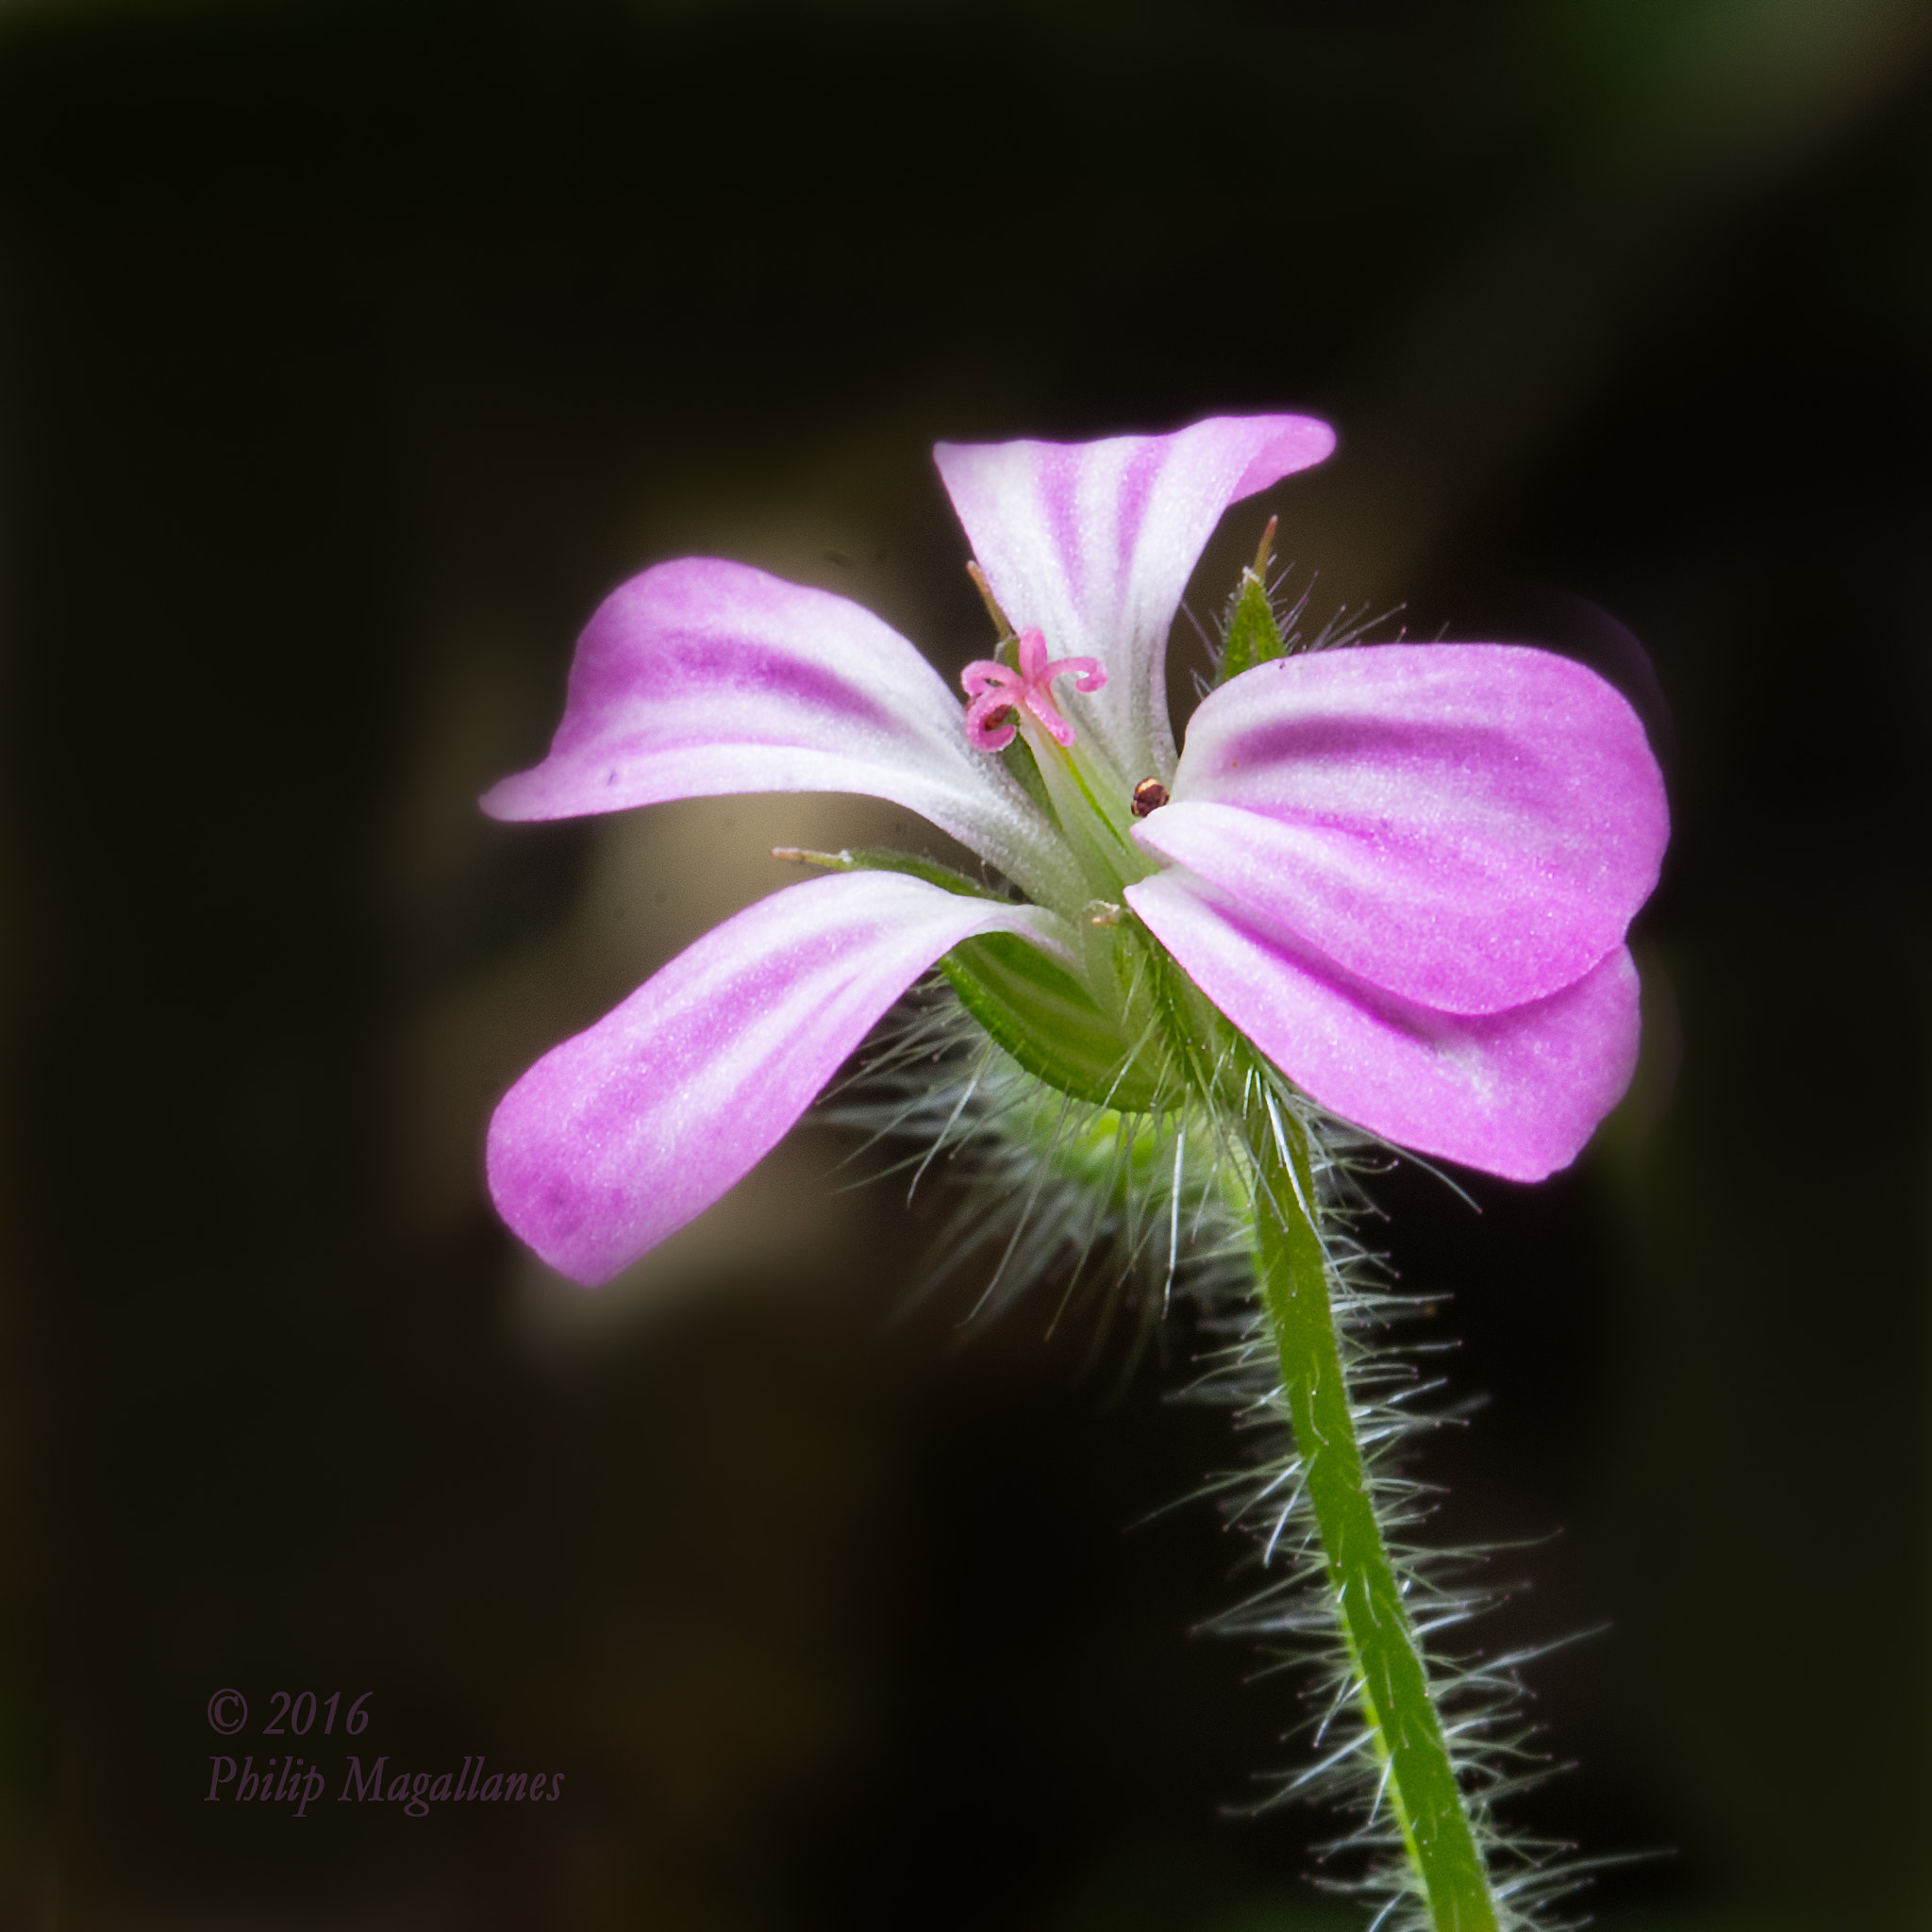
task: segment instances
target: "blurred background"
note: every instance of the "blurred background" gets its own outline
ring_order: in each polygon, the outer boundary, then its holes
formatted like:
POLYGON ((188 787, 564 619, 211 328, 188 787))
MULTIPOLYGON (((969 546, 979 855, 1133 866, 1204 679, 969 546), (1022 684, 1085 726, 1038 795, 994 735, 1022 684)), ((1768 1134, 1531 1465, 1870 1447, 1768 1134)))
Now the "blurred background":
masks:
POLYGON ((1218 409, 1303 408, 1341 425, 1338 458, 1231 513, 1190 598, 1214 613, 1271 509, 1317 609, 1393 608, 1420 634, 1545 641, 1596 661, 1638 698, 1672 778, 1677 836, 1641 936, 1651 1026, 1639 1087, 1576 1170, 1535 1191, 1398 1174, 1384 1191, 1403 1282, 1441 1298, 1456 1392, 1487 1405, 1431 1448, 1446 1538, 1510 1541, 1492 1647, 1595 1632, 1534 1666, 1535 1714, 1564 1774, 1518 1804, 1523 1823, 1612 1856, 1590 1903, 1624 1932, 1932 1926, 1926 1320, 1932 667, 1932 16, 1918 0, 1247 0, 1091 4, 70 4, 0 10, 0 678, 5 1100, 0 1334, 0 1925, 1263 1932, 1357 1924, 1304 1886, 1322 1818, 1238 1815, 1294 1757, 1295 1685, 1192 1628, 1232 1598, 1238 1546, 1201 1505, 1161 1512, 1228 1457, 1222 1415, 1174 1405, 1192 1343, 1182 1320, 1139 1365, 1047 1299, 962 1330, 974 1282, 905 1312, 947 1197, 847 1182, 835 1139, 805 1133, 654 1260, 595 1298, 548 1277, 491 1221, 478 1184, 483 1124, 515 1073, 724 914, 785 881, 768 847, 925 836, 888 808, 840 799, 710 800, 586 825, 497 826, 474 797, 548 742, 575 632, 607 590, 655 559, 714 551, 855 595, 955 669, 987 643, 930 442, 1170 427, 1218 409), (400 1810, 336 1802, 341 1746, 264 1737, 274 1692, 372 1693, 364 1761, 564 1772, 562 1803, 400 1810), (206 1800, 212 1755, 297 1750, 331 1770, 311 1812, 206 1800), (210 1731, 209 1695, 235 1687, 255 1714, 232 1742, 210 1731))

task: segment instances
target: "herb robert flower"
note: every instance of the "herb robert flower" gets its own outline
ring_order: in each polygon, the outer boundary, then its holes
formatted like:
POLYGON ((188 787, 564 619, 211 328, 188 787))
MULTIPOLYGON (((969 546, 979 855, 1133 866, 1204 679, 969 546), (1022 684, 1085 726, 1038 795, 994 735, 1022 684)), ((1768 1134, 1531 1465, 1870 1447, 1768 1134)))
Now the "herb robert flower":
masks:
POLYGON ((1309 417, 1212 418, 1175 433, 1070 444, 939 445, 935 458, 1007 636, 1000 658, 968 668, 965 709, 909 641, 853 602, 725 560, 687 558, 651 568, 610 595, 583 632, 550 755, 485 796, 497 818, 541 821, 730 792, 830 791, 873 794, 921 813, 1010 880, 1024 900, 891 854, 824 856, 849 869, 779 891, 703 937, 595 1025, 541 1058, 501 1102, 488 1138, 489 1184, 505 1221, 549 1263, 586 1285, 603 1282, 718 1198, 780 1140, 891 1007, 939 961, 971 1011, 1021 1064, 1065 1091, 1131 1110, 1167 1104, 1129 955, 1152 937, 1206 999, 1299 1089, 1339 1117, 1398 1145, 1524 1181, 1569 1164, 1630 1079, 1638 1040, 1638 983, 1624 934, 1655 883, 1668 827, 1663 788, 1641 724, 1624 699, 1585 667, 1536 649, 1484 643, 1375 644, 1267 658, 1224 681, 1195 710, 1177 755, 1166 704, 1165 641, 1191 573, 1226 507, 1324 458, 1334 434, 1309 417))

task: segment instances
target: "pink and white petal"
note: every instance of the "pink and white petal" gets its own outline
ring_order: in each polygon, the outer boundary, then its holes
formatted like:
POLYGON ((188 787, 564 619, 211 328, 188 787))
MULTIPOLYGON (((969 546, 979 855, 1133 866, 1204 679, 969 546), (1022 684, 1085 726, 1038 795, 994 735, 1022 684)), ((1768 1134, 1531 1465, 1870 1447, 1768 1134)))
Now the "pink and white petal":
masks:
POLYGON ((953 894, 903 874, 855 872, 794 885, 749 908, 696 941, 592 1027, 551 1051, 525 1074, 497 1108, 488 1135, 487 1170, 491 1195, 506 1223, 552 1267, 588 1286, 598 1286, 719 1198, 782 1138, 892 1003, 940 957, 965 939, 1000 928, 1061 952, 1058 923, 1040 909, 953 894))
POLYGON ((1636 1066, 1640 1024, 1638 976, 1627 950, 1619 945, 1574 983, 1543 999, 1505 1011, 1473 1016, 1439 1012, 1364 983, 1251 922, 1204 882, 1171 870, 1126 888, 1126 900, 1210 1000, 1292 1080, 1330 1111, 1395 1144, 1515 1180, 1535 1181, 1570 1164, 1626 1089, 1636 1066))
POLYGON ((1336 444, 1332 429, 1311 417, 1269 415, 1210 419, 1171 435, 1129 436, 1074 445, 1024 440, 988 445, 939 444, 934 455, 952 502, 999 603, 1016 626, 1040 628, 1053 656, 1091 655, 1110 673, 1105 690, 1069 703, 1069 717, 1093 741, 1125 785, 1174 770, 1174 742, 1168 719, 1164 662, 1167 635, 1200 553, 1229 505, 1325 458, 1336 444))
POLYGON ((1662 780, 1641 723, 1622 695, 1583 665, 1541 650, 1488 643, 1340 648, 1263 663, 1211 694, 1193 714, 1169 804, 1135 827, 1142 847, 1208 879, 1273 928, 1293 934, 1349 972, 1407 999, 1452 1012, 1481 1013, 1518 1007, 1571 985, 1622 941, 1631 917, 1655 887, 1670 824, 1662 780))
POLYGON ((1000 762, 970 748, 960 704, 914 647, 879 619, 848 600, 721 559, 687 558, 650 568, 608 596, 582 634, 572 669, 564 717, 543 763, 498 783, 482 801, 494 817, 522 820, 574 817, 680 798, 756 791, 847 791, 886 798, 920 813, 987 858, 1037 897, 1078 900, 1080 886, 1052 827, 1000 762))

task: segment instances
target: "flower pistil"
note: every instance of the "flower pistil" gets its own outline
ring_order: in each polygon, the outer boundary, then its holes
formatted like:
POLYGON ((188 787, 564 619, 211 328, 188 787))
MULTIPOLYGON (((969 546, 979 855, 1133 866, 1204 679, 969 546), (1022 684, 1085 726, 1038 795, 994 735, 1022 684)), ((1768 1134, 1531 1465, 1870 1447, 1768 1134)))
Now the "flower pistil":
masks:
POLYGON ((1075 730, 1056 709, 1050 686, 1061 675, 1074 675, 1078 691, 1091 693, 1105 687, 1108 675, 1097 658, 1084 655, 1049 660, 1042 631, 1030 627, 1018 634, 1018 669, 991 659, 974 660, 962 671, 961 684, 970 700, 964 723, 970 741, 980 750, 998 753, 1011 743, 1016 736, 1017 712, 1024 708, 1063 749, 1075 742, 1075 730))

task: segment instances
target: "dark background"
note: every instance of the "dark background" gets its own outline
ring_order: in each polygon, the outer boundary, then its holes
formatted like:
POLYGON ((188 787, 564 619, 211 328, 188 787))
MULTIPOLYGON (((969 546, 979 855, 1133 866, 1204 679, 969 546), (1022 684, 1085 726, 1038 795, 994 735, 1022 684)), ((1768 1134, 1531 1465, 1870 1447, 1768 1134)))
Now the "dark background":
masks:
POLYGON ((1387 1190, 1404 1281, 1449 1296, 1456 1391, 1491 1400, 1431 1450, 1448 1536, 1516 1540, 1493 1645, 1601 1630, 1533 1668, 1557 1778, 1516 1814, 1596 1854, 1662 1854, 1605 1874, 1594 1904, 1625 1928, 1928 1926, 1927 739, 1932 718, 1932 17, 1909 0, 1124 5, 13 7, 0 22, 0 584, 4 621, 7 1288, 0 1339, 0 1922, 41 1927, 338 1925, 1244 1932, 1333 1924, 1299 1883, 1320 1819, 1229 1816, 1292 1756, 1293 1686, 1190 1628, 1230 1599, 1236 1547, 1199 1505, 1136 1525, 1226 1457, 1220 1415, 1176 1407, 1186 1324, 1135 1373, 1044 1299, 961 1339, 962 1297, 896 1322, 945 1198, 834 1191, 835 1142, 802 1135, 718 1211, 601 1298, 547 1278, 491 1220, 477 1180, 488 1108, 522 1066, 724 913, 782 881, 768 846, 892 833, 891 811, 830 800, 711 800, 587 826, 493 826, 474 795, 542 750, 576 628, 611 584, 658 558, 714 551, 849 591, 955 666, 985 644, 930 441, 1165 427, 1223 408, 1302 407, 1341 425, 1337 459, 1233 513, 1192 593, 1211 612, 1271 508, 1319 606, 1394 606, 1422 633, 1545 641, 1632 670, 1620 622, 1654 657, 1677 835, 1641 935, 1652 1021, 1640 1087, 1577 1170, 1535 1191, 1475 1183, 1481 1216, 1415 1174, 1387 1190), (409 1821, 328 1797, 306 1819, 206 1802, 211 1691, 246 1692, 253 1751, 275 1689, 375 1692, 365 1752, 566 1772, 561 1804, 409 1821))

